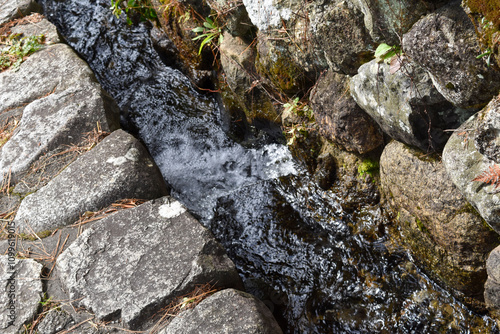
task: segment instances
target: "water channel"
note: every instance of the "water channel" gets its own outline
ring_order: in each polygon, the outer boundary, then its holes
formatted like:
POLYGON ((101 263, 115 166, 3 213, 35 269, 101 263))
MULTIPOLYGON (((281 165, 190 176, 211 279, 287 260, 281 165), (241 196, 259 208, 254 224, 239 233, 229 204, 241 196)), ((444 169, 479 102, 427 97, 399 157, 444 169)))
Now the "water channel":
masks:
POLYGON ((262 299, 274 313, 285 333, 452 333, 499 332, 493 320, 470 311, 416 267, 403 249, 390 245, 385 226, 389 223, 378 206, 367 205, 354 212, 344 212, 341 199, 335 192, 321 190, 294 160, 286 147, 278 143, 256 140, 250 145, 241 145, 228 135, 224 112, 216 97, 198 92, 181 72, 166 65, 158 55, 150 38, 150 24, 127 25, 123 18, 119 19, 111 14, 109 0, 41 0, 47 18, 57 26, 67 42, 90 66, 103 87, 117 102, 121 110, 123 126, 143 140, 173 190, 172 195, 182 201, 216 236, 236 264, 247 290, 262 299))

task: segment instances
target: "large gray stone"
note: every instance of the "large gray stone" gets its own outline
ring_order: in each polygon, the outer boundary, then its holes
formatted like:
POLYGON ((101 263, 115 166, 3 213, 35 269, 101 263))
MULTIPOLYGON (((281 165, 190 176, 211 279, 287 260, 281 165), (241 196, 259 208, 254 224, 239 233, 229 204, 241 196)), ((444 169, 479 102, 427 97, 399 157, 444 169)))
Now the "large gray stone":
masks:
POLYGON ((32 320, 36 314, 43 296, 41 276, 42 265, 30 259, 23 260, 10 258, 5 255, 0 255, 0 282, 1 286, 0 293, 0 332, 7 334, 16 334, 22 331, 23 324, 32 320))
POLYGON ((125 326, 132 328, 139 328, 150 320, 150 316, 158 311, 175 298, 193 290, 195 285, 210 282, 216 283, 220 287, 239 287, 241 282, 233 264, 208 230, 192 217, 179 202, 169 197, 164 197, 144 204, 135 208, 121 211, 100 221, 87 230, 67 249, 58 258, 56 268, 63 286, 77 305, 83 306, 95 313, 97 318, 102 320, 121 319, 125 326))
POLYGON ((98 124, 104 132, 116 128, 117 121, 111 119, 116 110, 112 101, 101 89, 96 82, 83 81, 66 90, 52 94, 34 101, 25 108, 20 122, 13 136, 0 148, 0 180, 10 175, 11 181, 17 182, 20 174, 27 172, 31 165, 42 155, 50 151, 61 147, 82 142, 87 133, 91 132, 98 124))
POLYGON ((160 334, 227 334, 231 333, 246 334, 279 334, 283 332, 265 304, 250 294, 232 289, 227 289, 222 291, 218 292, 204 300, 193 309, 184 312, 178 315, 160 334))
POLYGON ((429 157, 425 153, 394 141, 385 147, 380 160, 381 186, 386 198, 398 217, 395 222, 405 236, 403 243, 408 245, 415 257, 426 266, 428 270, 438 276, 450 286, 471 297, 482 298, 484 282, 486 278, 485 264, 488 254, 498 243, 498 235, 488 227, 455 186, 446 172, 442 163, 434 157, 429 157))
POLYGON ((382 1, 374 0, 351 0, 364 14, 364 23, 370 34, 375 41, 379 43, 383 42, 392 45, 399 45, 401 36, 409 30, 416 21, 422 16, 432 11, 438 6, 447 2, 448 0, 427 1, 425 0, 386 0, 382 1))
POLYGON ((444 130, 453 129, 457 127, 470 116, 471 112, 453 107, 435 88, 429 75, 421 68, 408 60, 404 61, 400 70, 391 74, 390 65, 373 60, 359 67, 358 74, 351 79, 351 93, 357 104, 369 114, 381 127, 383 131, 393 138, 404 143, 418 147, 424 150, 442 150, 450 134, 444 130))
POLYGON ((49 45, 59 43, 63 42, 62 41, 59 35, 56 27, 45 18, 38 22, 20 25, 17 25, 11 28, 11 32, 14 34, 21 34, 24 36, 34 36, 43 35, 44 37, 43 41, 45 45, 49 45))
POLYGON ((106 138, 93 149, 81 156, 73 163, 45 186, 36 192, 28 196, 22 201, 14 221, 23 233, 36 232, 54 229, 74 222, 87 211, 96 211, 111 204, 117 200, 128 198, 153 199, 167 194, 168 190, 158 168, 143 145, 131 135, 121 130, 117 130, 106 138))
MULTIPOLYGON (((443 162, 448 174, 456 186, 470 203, 477 209, 479 213, 496 232, 500 234, 500 194, 494 185, 484 183, 473 180, 491 167, 499 163, 489 157, 496 157, 494 150, 490 150, 482 155, 476 146, 479 136, 483 136, 482 142, 489 141, 494 142, 498 142, 500 137, 497 130, 490 132, 488 136, 484 136, 484 132, 480 130, 484 125, 485 121, 500 117, 500 102, 498 97, 484 109, 472 117, 453 133, 445 147, 443 154, 443 162)), ((485 144, 483 148, 489 146, 485 144)))
POLYGON ((311 94, 311 103, 314 113, 314 117, 319 127, 321 134, 330 140, 340 145, 351 152, 366 153, 380 146, 383 142, 383 137, 379 126, 368 114, 358 106, 349 93, 349 77, 345 75, 334 73, 329 71, 320 78, 311 94))
POLYGON ((41 12, 42 8, 35 0, 3 0, 0 4, 0 25, 1 25, 11 20, 31 14, 33 12, 41 12))
POLYGON ((500 246, 492 251, 489 256, 487 262, 487 268, 488 278, 485 285, 485 289, 484 296, 486 305, 498 316, 500 309, 500 246))
POLYGON ((27 58, 21 65, 18 71, 5 71, 0 74, 0 105, 0 112, 13 108, 26 105, 38 99, 49 95, 55 93, 61 92, 76 85, 78 86, 90 81, 97 82, 93 73, 86 63, 80 58, 76 54, 69 46, 62 44, 55 44, 39 51, 27 58))
POLYGON ((37 327, 38 334, 55 334, 60 332, 69 327, 71 327, 70 324, 74 324, 72 317, 66 312, 62 310, 53 309, 48 312, 40 323, 37 327))
POLYGON ((460 5, 460 1, 456 1, 419 20, 403 38, 403 48, 410 57, 429 72, 436 87, 445 98, 457 106, 465 108, 482 106, 498 94, 500 87, 500 72, 496 71, 493 66, 487 66, 485 59, 477 59, 478 55, 482 54, 474 26, 460 5))

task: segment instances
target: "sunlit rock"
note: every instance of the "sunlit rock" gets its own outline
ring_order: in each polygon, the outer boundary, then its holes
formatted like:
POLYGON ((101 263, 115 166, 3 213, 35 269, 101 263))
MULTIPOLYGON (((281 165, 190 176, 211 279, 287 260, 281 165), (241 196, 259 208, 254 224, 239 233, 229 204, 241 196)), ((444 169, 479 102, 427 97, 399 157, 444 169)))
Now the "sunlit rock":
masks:
POLYGON ((213 283, 218 287, 241 287, 241 282, 234 265, 209 231, 193 218, 179 202, 168 196, 145 203, 133 209, 123 210, 100 221, 87 230, 68 248, 57 258, 57 273, 64 288, 69 294, 71 300, 95 313, 96 317, 101 320, 120 320, 127 328, 141 328, 151 322, 151 316, 156 314, 175 298, 192 291, 197 284, 213 283))

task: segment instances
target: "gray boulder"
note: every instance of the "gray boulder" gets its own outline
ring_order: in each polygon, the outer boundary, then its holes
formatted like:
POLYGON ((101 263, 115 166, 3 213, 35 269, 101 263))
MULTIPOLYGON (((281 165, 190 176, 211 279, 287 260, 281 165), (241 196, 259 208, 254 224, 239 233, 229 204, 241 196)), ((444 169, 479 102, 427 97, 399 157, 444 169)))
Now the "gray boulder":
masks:
POLYGON ((220 334, 227 333, 250 334, 280 334, 282 332, 272 314, 265 304, 250 294, 232 289, 228 289, 218 292, 204 300, 193 309, 184 312, 178 315, 160 334, 220 334))
POLYGON ((79 157, 76 161, 65 169, 45 186, 36 192, 28 196, 22 201, 14 221, 21 232, 29 233, 50 230, 67 225, 74 222, 87 211, 96 211, 111 204, 120 199, 130 198, 151 199, 157 198, 167 194, 168 190, 158 168, 143 145, 131 135, 121 130, 117 130, 102 141, 95 148, 79 157))
POLYGON ((302 46, 302 39, 310 39, 314 46, 316 58, 325 58, 329 68, 335 71, 344 73, 354 75, 360 65, 371 59, 375 48, 375 44, 364 24, 364 20, 363 13, 350 1, 327 1, 323 2, 319 2, 311 9, 310 26, 310 30, 307 35, 301 38, 304 33, 300 32, 305 28, 298 26, 296 32, 297 36, 295 42, 302 46))
MULTIPOLYGON (((12 109, 17 110, 17 114, 23 112, 21 120, 11 139, 0 150, 0 180, 9 173, 12 181, 16 182, 22 174, 26 172, 34 161, 47 152, 70 145, 82 142, 86 134, 96 128, 98 122, 102 131, 110 131, 119 127, 118 108, 113 100, 101 89, 88 65, 82 60, 67 45, 58 44, 48 47, 30 56, 21 66, 18 72, 6 71, 0 74, 0 112, 6 112, 12 109)), ((21 27, 39 26, 35 29, 56 30, 50 23, 42 21, 36 24, 21 27)), ((53 37, 55 42, 57 34, 53 37)))
POLYGON ((37 327, 37 332, 40 334, 55 334, 60 332, 71 326, 69 325, 74 323, 74 322, 71 316, 66 312, 62 310, 53 309, 48 312, 40 323, 37 327))
POLYGON ((224 27, 231 35, 236 36, 243 36, 247 35, 250 31, 252 27, 252 22, 251 22, 245 7, 238 3, 231 0, 206 0, 211 9, 218 13, 225 13, 227 14, 222 16, 225 20, 224 27))
POLYGON ((321 134, 330 140, 340 145, 349 151, 357 152, 363 154, 375 149, 383 143, 383 137, 379 126, 366 112, 359 107, 349 93, 349 77, 345 75, 339 74, 329 71, 319 79, 317 84, 311 94, 311 105, 313 109, 315 119, 319 127, 321 134))
POLYGON ((497 318, 500 313, 500 246, 492 251, 489 256, 487 262, 487 268, 488 278, 485 285, 485 289, 484 296, 486 305, 492 312, 497 318))
POLYGON ((61 39, 58 32, 56 27, 45 18, 39 22, 21 25, 17 25, 11 28, 11 32, 14 34, 21 34, 24 36, 32 36, 43 35, 44 39, 43 41, 45 45, 49 45, 59 43, 61 43, 61 39))
POLYGON ((406 53, 417 63, 430 73, 432 80, 439 91, 446 99, 455 105, 464 108, 474 108, 482 106, 498 94, 500 87, 500 72, 496 71, 493 66, 488 67, 484 59, 475 58, 482 53, 474 26, 458 1, 452 3, 425 17, 416 23, 408 33, 403 36, 403 47, 406 53))
POLYGON ((0 5, 0 25, 1 25, 11 20, 31 14, 33 12, 41 12, 42 10, 41 6, 34 0, 3 0, 0 5))
POLYGON ((100 221, 87 230, 68 248, 59 256, 56 266, 57 273, 64 288, 75 303, 93 311, 99 320, 121 320, 126 327, 136 329, 148 324, 150 317, 175 298, 192 291, 196 285, 211 282, 220 287, 241 287, 241 282, 233 263, 228 258, 224 250, 215 240, 209 231, 193 218, 179 202, 169 197, 164 197, 144 204, 133 209, 123 210, 100 221))
POLYGON ((425 151, 432 150, 440 151, 444 146, 449 136, 444 130, 454 129, 470 116, 471 112, 453 107, 435 88, 430 77, 422 68, 407 60, 403 60, 401 69, 391 74, 390 65, 373 60, 359 67, 358 74, 352 77, 350 85, 351 94, 359 106, 363 109, 379 124, 383 131, 393 138, 406 144, 415 146, 425 151))
POLYGON ((364 23, 374 41, 379 43, 383 42, 392 45, 399 45, 401 36, 409 30, 415 22, 417 22, 421 17, 447 2, 447 0, 430 1, 420 0, 387 0, 383 1, 371 0, 353 0, 352 2, 359 8, 364 15, 364 23))
POLYGON ((453 133, 443 151, 443 161, 447 172, 453 182, 469 202, 477 209, 479 213, 496 232, 500 234, 500 194, 494 185, 489 184, 472 180, 486 172, 490 171, 490 167, 494 166, 500 162, 491 158, 498 158, 494 143, 499 141, 499 132, 494 127, 496 122, 491 121, 500 118, 500 101, 497 97, 484 109, 472 117, 453 133))
POLYGON ((498 235, 488 227, 480 216, 470 205, 455 186, 447 174, 442 163, 434 157, 395 141, 391 141, 385 148, 380 160, 381 186, 387 200, 394 211, 398 213, 395 222, 404 235, 402 242, 409 247, 414 256, 431 272, 442 279, 450 286, 468 296, 482 299, 484 282, 486 278, 485 264, 488 254, 498 243, 498 235))
POLYGON ((0 332, 7 334, 15 334, 22 332, 22 328, 24 324, 34 319, 43 296, 41 276, 42 265, 30 259, 23 260, 10 258, 5 255, 0 255, 0 281, 1 285, 0 298, 0 332))
POLYGON ((62 44, 56 44, 43 49, 35 53, 26 59, 22 64, 17 72, 7 71, 0 73, 0 95, 3 97, 0 100, 0 112, 25 105, 54 93, 58 93, 76 85, 79 86, 86 82, 97 82, 93 73, 86 63, 80 58, 76 54, 69 46, 62 44))
POLYGON ((108 122, 108 115, 112 116, 115 110, 112 101, 101 89, 98 83, 84 81, 66 90, 58 92, 32 102, 25 108, 20 122, 14 134, 2 147, 0 151, 0 180, 10 174, 11 180, 17 182, 21 174, 27 172, 30 167, 39 157, 48 152, 67 145, 76 144, 83 141, 87 133, 91 132, 98 124, 102 130, 107 131, 111 128, 116 128, 116 121, 108 122))

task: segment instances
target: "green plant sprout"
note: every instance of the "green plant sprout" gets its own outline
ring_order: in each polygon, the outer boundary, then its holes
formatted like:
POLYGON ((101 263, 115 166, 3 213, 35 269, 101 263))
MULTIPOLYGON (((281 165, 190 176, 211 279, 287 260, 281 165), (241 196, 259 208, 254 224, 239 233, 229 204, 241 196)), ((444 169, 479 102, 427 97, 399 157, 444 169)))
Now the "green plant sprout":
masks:
POLYGON ((18 39, 19 35, 10 35, 7 40, 7 44, 11 46, 0 51, 0 72, 10 67, 13 71, 17 71, 22 62, 30 55, 42 48, 43 44, 44 35, 31 36, 18 39))
POLYGON ((111 9, 113 13, 118 19, 124 10, 127 15, 127 22, 130 26, 133 23, 129 16, 132 10, 134 10, 139 13, 142 21, 151 20, 157 20, 157 15, 152 5, 149 0, 111 0, 111 9))
POLYGON ((491 65, 491 57, 492 53, 491 48, 488 47, 485 52, 477 56, 476 59, 480 59, 484 57, 488 57, 486 59, 486 63, 488 67, 491 65))
POLYGON ((393 46, 389 46, 389 45, 385 43, 381 43, 377 48, 374 55, 377 60, 377 62, 382 62, 383 60, 386 64, 390 64, 391 60, 394 56, 398 56, 402 55, 402 52, 401 47, 395 45, 393 46))
MULTIPOLYGON (((299 96, 288 102, 283 105, 284 112, 294 114, 298 116, 307 118, 307 122, 314 122, 314 116, 313 111, 311 107, 305 103, 300 103, 299 96)), ((286 132, 290 137, 287 142, 288 147, 289 146, 293 145, 299 134, 307 137, 308 130, 305 124, 295 124, 286 132)))
POLYGON ((195 40, 203 39, 200 46, 198 54, 200 54, 204 46, 210 43, 216 38, 219 46, 223 40, 222 29, 218 24, 217 20, 214 20, 208 16, 203 23, 203 27, 199 26, 191 30, 196 33, 200 33, 202 34, 192 39, 195 40))
POLYGON ((290 102, 284 104, 283 107, 285 112, 289 112, 298 115, 296 116, 306 117, 309 121, 313 121, 314 120, 314 116, 313 111, 311 107, 304 103, 299 104, 299 97, 296 97, 290 102))

